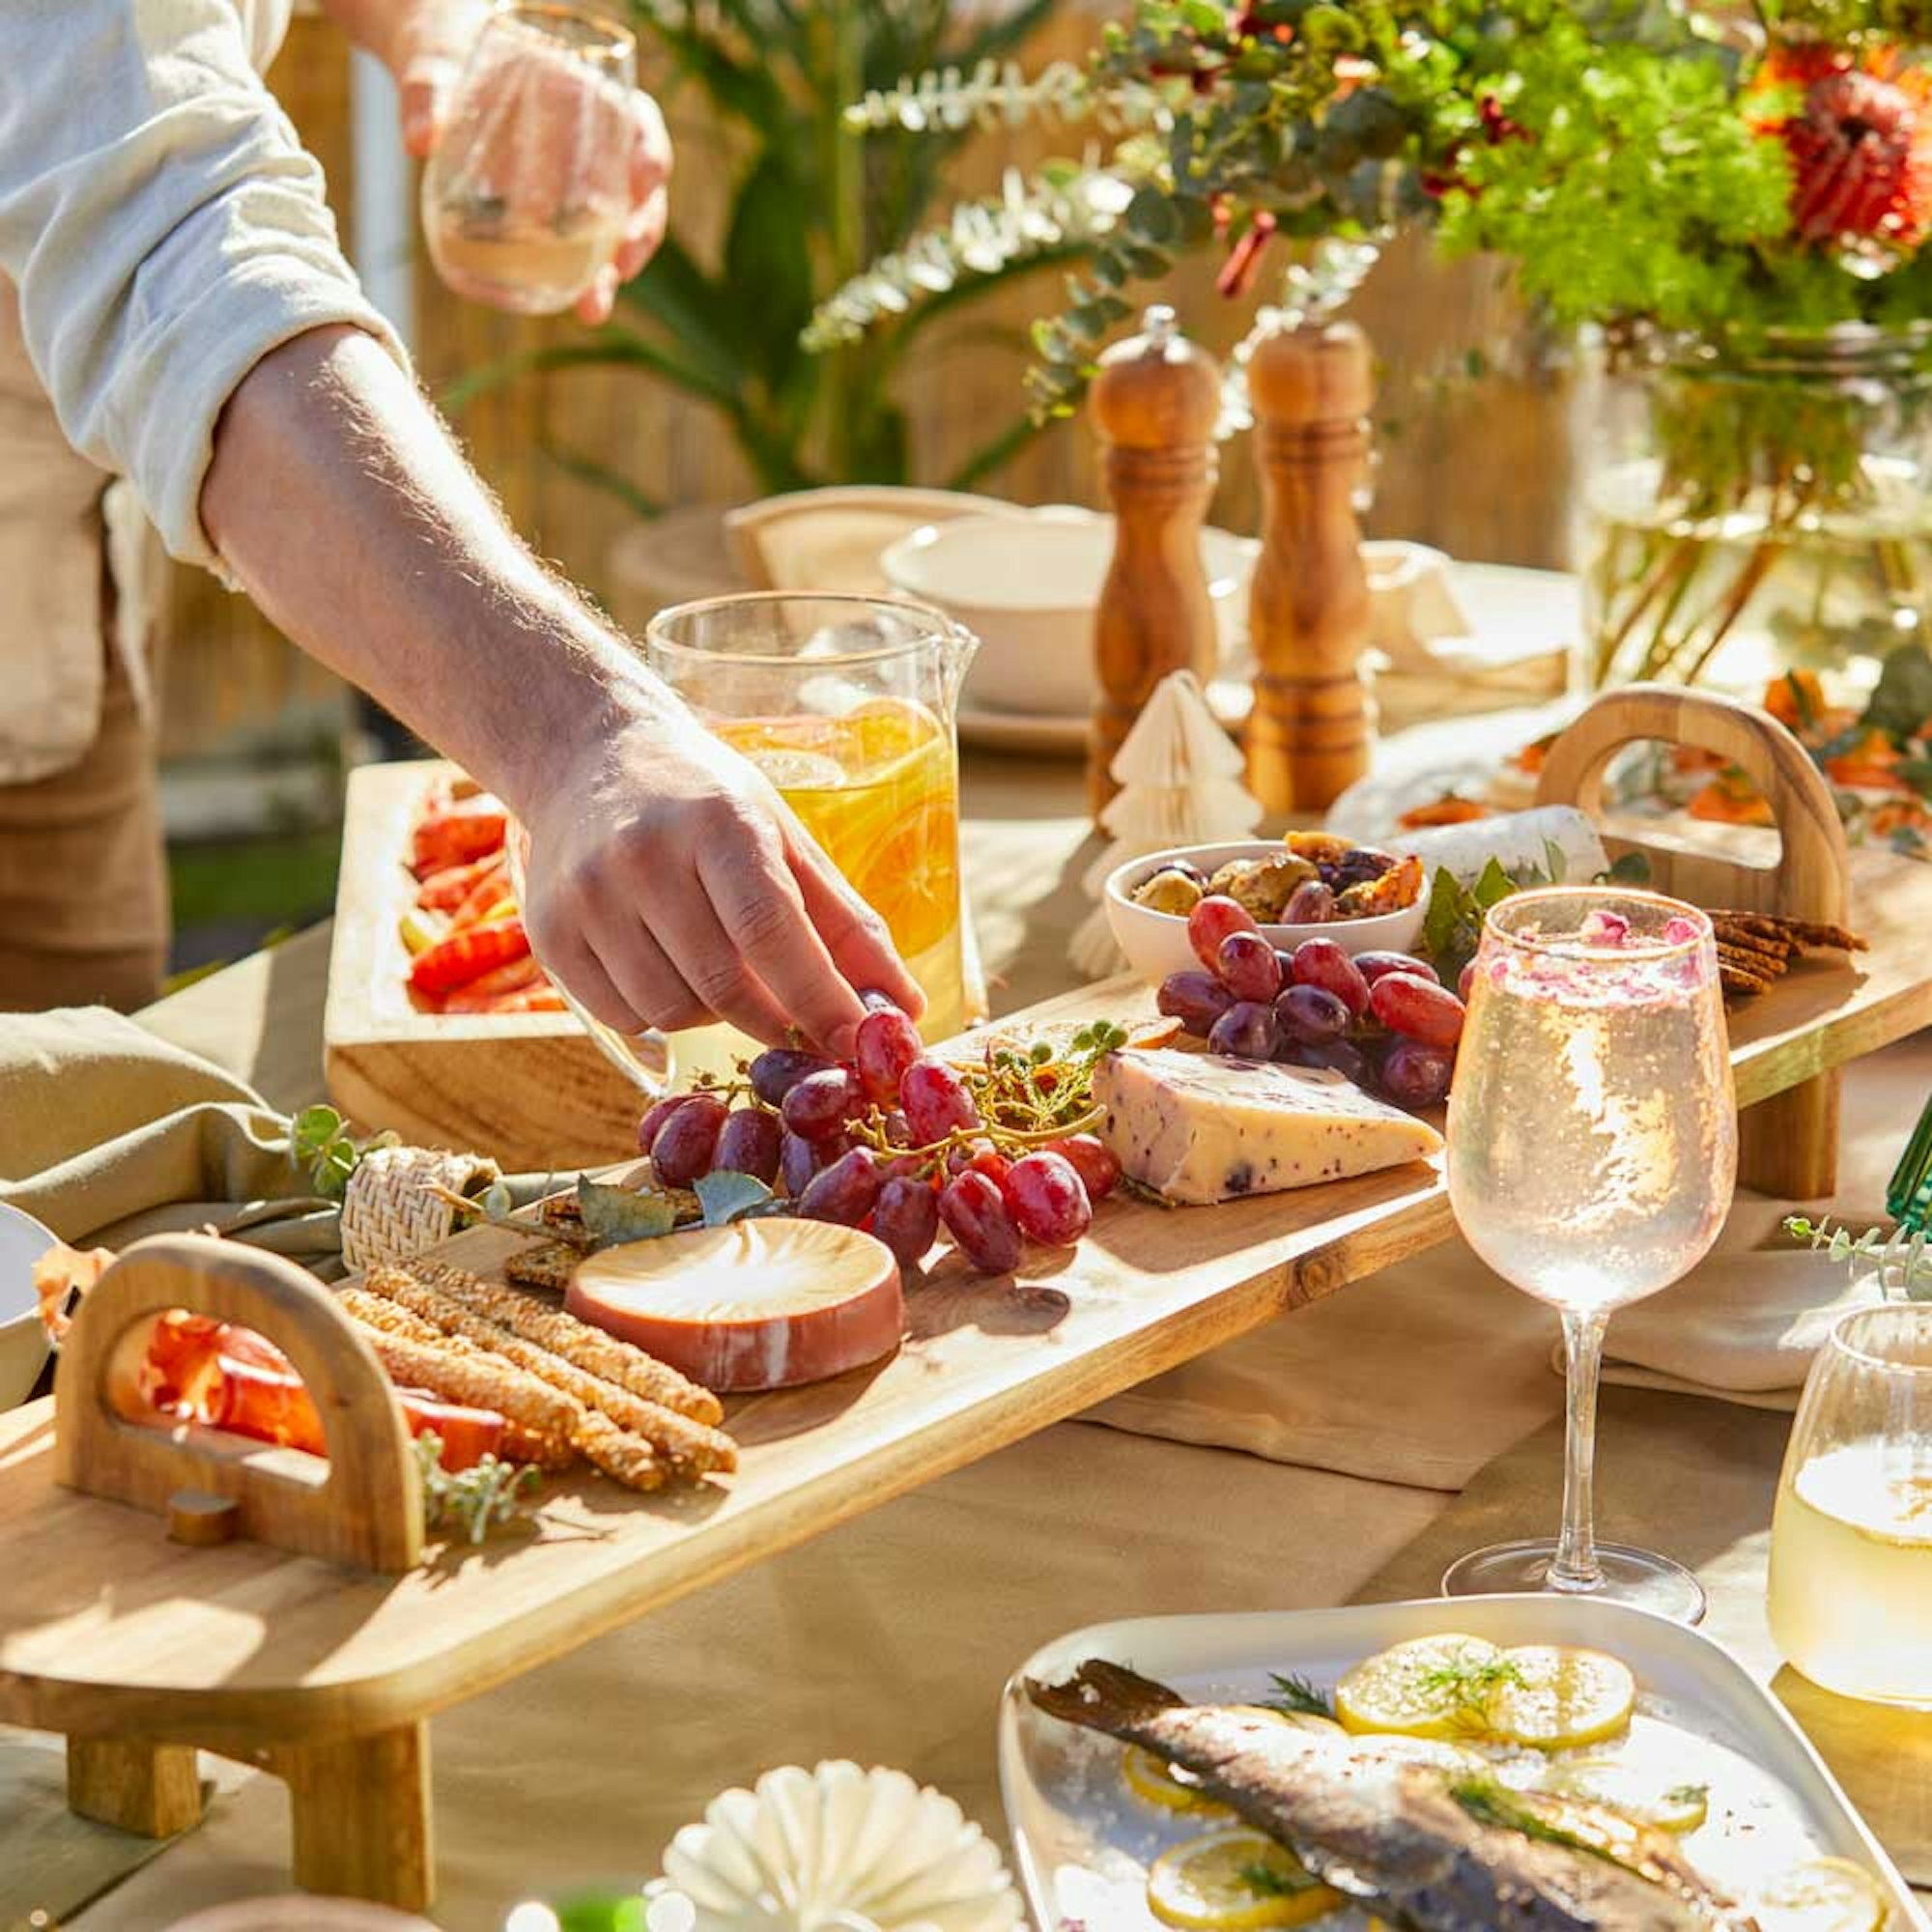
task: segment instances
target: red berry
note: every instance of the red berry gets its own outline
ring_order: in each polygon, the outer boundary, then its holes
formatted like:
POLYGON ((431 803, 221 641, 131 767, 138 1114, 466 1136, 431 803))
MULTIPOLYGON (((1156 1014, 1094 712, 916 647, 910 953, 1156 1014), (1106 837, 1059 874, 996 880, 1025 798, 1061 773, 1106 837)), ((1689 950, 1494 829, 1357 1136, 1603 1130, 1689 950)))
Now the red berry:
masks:
POLYGON ((1335 917, 1335 894, 1328 885, 1320 880, 1305 880, 1293 890, 1283 911, 1282 923, 1292 925, 1328 923, 1335 917))
POLYGON ((1439 976, 1432 964, 1406 954, 1385 951, 1370 951, 1356 955, 1354 961, 1357 970, 1372 986, 1378 979, 1390 973, 1402 973, 1439 982, 1439 976))
POLYGON ((868 1099, 888 1106, 895 1099, 903 1073, 923 1056, 923 1043, 911 1020, 895 1009, 884 1008, 868 1012, 856 1029, 854 1064, 868 1099))
POLYGON ((1020 1235, 999 1188, 983 1174, 969 1171, 952 1179, 939 1198, 939 1216, 967 1260, 980 1272, 996 1275, 1010 1272, 1019 1263, 1023 1246, 1020 1235))
POLYGON ((1122 1165, 1109 1148, 1094 1135, 1082 1134, 1048 1143, 1046 1151, 1060 1154, 1070 1162, 1080 1176, 1091 1203, 1097 1204, 1113 1191, 1120 1179, 1122 1165))
POLYGON ((1237 931, 1259 935, 1258 922, 1236 899, 1211 894, 1199 900, 1188 916, 1187 926, 1189 941, 1202 965, 1211 972, 1218 972, 1221 946, 1226 939, 1237 931))
POLYGON ((1072 1163, 1058 1153, 1042 1151, 1029 1154, 1013 1164, 1006 1181, 1006 1199, 1023 1235, 1051 1245, 1072 1245, 1088 1231, 1094 1216, 1084 1184, 1072 1163))
POLYGON ((1216 1021, 1234 1002, 1234 996, 1214 973, 1190 969, 1169 975, 1156 995, 1158 1010, 1164 1015, 1178 1018, 1186 1032, 1204 1038, 1216 1021))
POLYGON ((837 1063, 816 1053, 795 1048, 771 1048, 758 1055, 750 1065, 749 1077, 753 1091, 760 1100, 773 1107, 780 1106, 792 1086, 810 1073, 831 1069, 837 1063))
POLYGON ((1412 974, 1391 972, 1378 979, 1371 989, 1370 1005, 1372 1015, 1389 1030, 1432 1046, 1454 1047, 1462 1033, 1464 1016, 1463 1005, 1455 995, 1433 980, 1412 974))
POLYGON ((715 1168, 751 1175, 769 1185, 777 1179, 781 1151, 782 1129, 778 1116, 764 1108, 743 1107, 729 1113, 719 1135, 714 1157, 715 1168))
POLYGON ((867 1148, 854 1148, 814 1175, 797 1200, 797 1214, 802 1218, 856 1227, 872 1211, 881 1189, 881 1175, 877 1160, 867 1148))

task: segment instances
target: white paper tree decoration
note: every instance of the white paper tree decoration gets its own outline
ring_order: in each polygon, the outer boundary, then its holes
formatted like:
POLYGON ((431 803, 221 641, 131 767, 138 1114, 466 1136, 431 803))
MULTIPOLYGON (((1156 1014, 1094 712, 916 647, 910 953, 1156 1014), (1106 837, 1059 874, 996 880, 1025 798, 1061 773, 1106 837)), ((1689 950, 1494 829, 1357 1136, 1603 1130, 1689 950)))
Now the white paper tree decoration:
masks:
POLYGON ((1073 936, 1069 949, 1070 963, 1090 978, 1101 978, 1123 964, 1099 899, 1107 876, 1127 860, 1175 846, 1243 838, 1255 832, 1264 810, 1241 781, 1242 754, 1216 720, 1197 677, 1185 670, 1172 673, 1156 687, 1112 762, 1111 774, 1122 788, 1101 813, 1100 823, 1112 840, 1085 876, 1085 889, 1097 904, 1073 936))

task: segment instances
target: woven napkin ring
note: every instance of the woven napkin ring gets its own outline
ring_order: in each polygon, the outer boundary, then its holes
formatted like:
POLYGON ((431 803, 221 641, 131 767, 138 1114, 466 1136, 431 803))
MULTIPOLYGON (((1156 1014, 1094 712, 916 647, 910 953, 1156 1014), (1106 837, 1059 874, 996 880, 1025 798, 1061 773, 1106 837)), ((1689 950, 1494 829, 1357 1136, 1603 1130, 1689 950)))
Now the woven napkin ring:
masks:
POLYGON ((374 1148, 360 1157, 346 1185, 340 1219, 343 1260, 353 1270, 399 1263, 447 1239, 456 1230, 457 1210, 430 1190, 433 1183, 459 1194, 476 1194, 501 1178, 496 1163, 480 1155, 404 1147, 374 1148))

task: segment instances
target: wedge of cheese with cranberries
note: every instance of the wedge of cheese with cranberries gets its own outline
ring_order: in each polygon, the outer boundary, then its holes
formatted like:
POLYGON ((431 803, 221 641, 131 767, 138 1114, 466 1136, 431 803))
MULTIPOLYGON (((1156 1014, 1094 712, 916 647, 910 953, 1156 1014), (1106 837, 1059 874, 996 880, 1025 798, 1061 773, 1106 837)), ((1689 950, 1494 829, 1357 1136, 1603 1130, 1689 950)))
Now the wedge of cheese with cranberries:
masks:
POLYGON ((1101 1134, 1127 1176, 1179 1204, 1208 1204, 1359 1175, 1433 1155, 1444 1145, 1433 1126, 1368 1094, 1338 1072, 1175 1051, 1124 1049, 1109 1056, 1094 1070, 1093 1094, 1106 1112, 1101 1134))

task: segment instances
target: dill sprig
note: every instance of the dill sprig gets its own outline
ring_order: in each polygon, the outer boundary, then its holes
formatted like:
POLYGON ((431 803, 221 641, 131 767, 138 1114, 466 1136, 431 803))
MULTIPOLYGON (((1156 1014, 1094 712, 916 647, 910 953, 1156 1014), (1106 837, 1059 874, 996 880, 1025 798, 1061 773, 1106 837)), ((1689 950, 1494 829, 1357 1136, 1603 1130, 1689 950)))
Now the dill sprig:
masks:
POLYGON ((1520 1664, 1507 1656, 1496 1656, 1475 1662, 1459 1661, 1433 1667, 1421 1674, 1417 1685, 1427 1693, 1443 1695, 1452 1707, 1451 1719, 1457 1729, 1475 1732, 1488 1732, 1492 1725, 1491 1701, 1497 1690, 1506 1687, 1522 1687, 1526 1681, 1520 1664))
POLYGON ((1448 1794, 1473 1822, 1493 1829, 1510 1831, 1532 1840, 1557 1845, 1594 1857, 1643 1878, 1648 1875, 1617 1857, 1607 1844, 1566 1828, 1540 1814, 1523 1797, 1489 1777, 1468 1777, 1450 1782, 1448 1794))
POLYGON ((1288 1715, 1312 1715, 1333 1719, 1335 1715, 1332 1699, 1307 1678, 1293 1674, 1270 1673, 1270 1680, 1278 1694, 1264 1701, 1264 1707, 1288 1715))
POLYGON ((1258 1895, 1271 1897, 1291 1897, 1307 1890, 1320 1882, 1303 1869, 1291 1873, 1257 1861, 1239 1866, 1237 1875, 1243 1886, 1258 1895))

